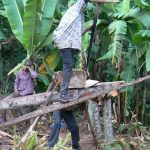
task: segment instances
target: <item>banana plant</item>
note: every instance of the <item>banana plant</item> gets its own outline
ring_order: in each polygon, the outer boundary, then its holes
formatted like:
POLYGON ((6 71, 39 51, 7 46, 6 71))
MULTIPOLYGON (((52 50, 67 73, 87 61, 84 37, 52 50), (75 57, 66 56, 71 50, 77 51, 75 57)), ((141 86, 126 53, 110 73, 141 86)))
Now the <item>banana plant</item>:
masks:
MULTIPOLYGON (((97 60, 109 59, 112 58, 112 64, 116 63, 119 58, 120 58, 122 53, 123 53, 126 42, 128 42, 134 45, 139 45, 139 42, 143 43, 143 40, 145 43, 147 48, 147 52, 148 54, 149 53, 148 48, 148 40, 150 33, 150 17, 149 10, 150 5, 145 1, 135 0, 132 4, 130 0, 124 0, 119 3, 114 5, 115 4, 107 4, 103 7, 103 11, 108 14, 108 18, 112 17, 112 22, 110 23, 108 27, 109 31, 109 35, 111 36, 111 42, 108 48, 109 51, 97 60), (145 42, 145 39, 146 39, 147 42, 145 42)), ((147 54, 146 57, 146 61, 147 71, 150 71, 149 65, 148 61, 149 63, 150 56, 147 54)))
POLYGON ((51 43, 50 32, 51 34, 51 27, 53 22, 53 18, 55 10, 57 4, 57 0, 3 0, 3 4, 6 12, 6 17, 7 17, 12 30, 12 31, 17 39, 21 42, 24 48, 27 52, 27 56, 25 60, 24 60, 17 66, 12 70, 8 73, 10 74, 21 67, 24 62, 27 58, 30 58, 43 47, 51 43))

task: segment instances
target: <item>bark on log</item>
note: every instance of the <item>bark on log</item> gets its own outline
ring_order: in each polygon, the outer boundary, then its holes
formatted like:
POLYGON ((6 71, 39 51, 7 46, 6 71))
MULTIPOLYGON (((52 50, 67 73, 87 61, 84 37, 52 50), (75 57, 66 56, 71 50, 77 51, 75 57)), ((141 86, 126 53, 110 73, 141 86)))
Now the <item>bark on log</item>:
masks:
MULTIPOLYGON (((34 106, 42 104, 44 104, 49 96, 51 95, 51 92, 46 92, 44 93, 36 94, 28 96, 21 97, 9 99, 1 100, 0 103, 0 110, 4 110, 17 108, 26 106, 30 106, 34 105, 34 106)), ((146 80, 150 79, 150 75, 142 78, 140 78, 134 81, 129 83, 125 83, 124 81, 112 82, 107 82, 99 83, 97 86, 86 89, 81 89, 79 94, 82 95, 87 94, 85 93, 90 93, 99 92, 99 96, 102 97, 103 95, 108 93, 113 90, 118 90, 123 88, 129 86, 136 84, 137 84, 146 80)), ((52 97, 52 101, 54 102, 58 101, 59 97, 59 94, 56 92, 52 97)))
MULTIPOLYGON (((34 105, 34 106, 38 105, 43 104, 47 101, 48 97, 50 97, 52 93, 50 92, 47 92, 43 93, 37 94, 26 96, 20 97, 8 99, 2 100, 0 102, 0 110, 14 109, 26 106, 30 106, 34 105)), ((89 93, 100 92, 100 96, 101 94, 101 92, 106 91, 105 93, 107 93, 111 91, 115 88, 120 86, 124 84, 123 80, 118 82, 107 82, 99 83, 98 86, 93 87, 89 88, 81 89, 79 93, 81 95, 85 95, 83 94, 89 93)), ((55 92, 54 92, 52 97, 51 98, 53 102, 57 102, 59 98, 59 93, 55 92)))
POLYGON ((30 106, 34 105, 34 106, 42 104, 44 104, 49 96, 51 95, 51 92, 47 92, 43 93, 37 94, 26 96, 14 98, 4 99, 0 101, 0 110, 14 109, 17 108, 26 106, 30 106))
MULTIPOLYGON (((82 103, 90 99, 94 99, 96 97, 102 97, 106 94, 112 91, 113 90, 118 90, 123 88, 129 86, 139 83, 148 79, 150 79, 150 76, 146 76, 146 77, 141 78, 130 83, 119 82, 105 83, 100 83, 99 86, 82 90, 81 91, 82 94, 90 94, 86 96, 84 96, 74 101, 67 103, 68 104, 55 103, 51 105, 44 107, 32 112, 17 118, 15 120, 1 124, 0 123, 0 127, 3 127, 12 125, 16 124, 20 122, 22 122, 31 118, 33 118, 47 113, 54 112, 52 111, 63 109, 77 104, 82 103)), ((53 100, 57 100, 58 98, 58 94, 52 97, 53 100)), ((46 93, 47 95, 51 93, 46 93)), ((24 98, 22 96, 22 98, 20 100, 24 98)), ((43 98, 43 96, 40 97, 43 98)), ((35 94, 34 96, 36 97, 35 94)), ((44 93, 43 94, 44 96, 44 93)))
POLYGON ((104 137, 106 142, 112 142, 114 139, 113 132, 112 117, 111 101, 111 100, 112 99, 108 99, 104 101, 104 137))
POLYGON ((102 130, 100 120, 100 118, 98 104, 95 102, 91 100, 89 100, 88 103, 88 110, 87 114, 88 113, 87 115, 90 128, 90 129, 92 132, 94 139, 96 147, 98 146, 98 140, 99 142, 102 138, 102 130))

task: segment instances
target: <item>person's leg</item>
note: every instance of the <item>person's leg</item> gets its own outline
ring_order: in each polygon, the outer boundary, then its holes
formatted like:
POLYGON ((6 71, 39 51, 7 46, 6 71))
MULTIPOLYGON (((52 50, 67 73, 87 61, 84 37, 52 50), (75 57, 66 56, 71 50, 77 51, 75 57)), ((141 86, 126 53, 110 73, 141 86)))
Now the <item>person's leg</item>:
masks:
POLYGON ((67 94, 67 90, 69 85, 72 73, 73 65, 74 67, 73 54, 73 49, 69 48, 71 49, 68 48, 66 49, 61 49, 60 52, 62 58, 63 64, 63 69, 62 76, 63 78, 61 83, 60 92, 62 94, 67 94))
POLYGON ((51 147, 55 147, 53 146, 57 143, 59 136, 59 134, 61 126, 61 112, 60 111, 57 111, 53 112, 53 115, 55 120, 54 125, 51 131, 51 133, 48 139, 48 146, 51 147))
POLYGON ((62 116, 64 119, 70 132, 71 132, 72 142, 72 148, 75 149, 79 149, 80 145, 79 147, 79 139, 80 141, 79 133, 79 129, 74 116, 73 111, 62 111, 62 116))
POLYGON ((60 52, 62 58, 63 64, 62 79, 61 85, 60 88, 60 101, 63 102, 69 102, 69 101, 77 99, 80 96, 68 93, 68 86, 69 86, 72 73, 73 65, 74 67, 73 53, 73 49, 69 48, 65 48, 67 49, 61 49, 60 52))

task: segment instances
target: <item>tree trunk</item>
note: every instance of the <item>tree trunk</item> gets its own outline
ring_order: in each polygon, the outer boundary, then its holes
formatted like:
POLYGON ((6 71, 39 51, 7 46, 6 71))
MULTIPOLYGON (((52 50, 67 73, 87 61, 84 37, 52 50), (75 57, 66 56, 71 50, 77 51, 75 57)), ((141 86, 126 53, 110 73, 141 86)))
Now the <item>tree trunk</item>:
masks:
MULTIPOLYGON (((34 105, 34 106, 42 104, 46 102, 48 98, 49 97, 50 97, 52 93, 50 92, 47 92, 43 93, 31 95, 21 97, 6 99, 0 101, 0 110, 15 109, 21 107, 27 106, 31 106, 34 105)), ((120 86, 124 85, 124 82, 120 81, 122 82, 112 82, 99 83, 97 86, 89 88, 81 89, 79 91, 79 95, 81 95, 81 97, 85 95, 92 94, 92 93, 96 93, 98 92, 100 97, 101 97, 107 93, 111 92, 114 89, 118 89, 118 87, 122 88, 120 86)), ((59 99, 59 93, 55 92, 54 91, 52 98, 51 96, 52 102, 57 102, 59 99)))
POLYGON ((96 138, 97 144, 99 140, 100 141, 102 138, 103 133, 102 132, 100 118, 99 112, 99 108, 97 103, 91 100, 89 100, 88 103, 88 112, 89 116, 88 114, 92 127, 93 125, 94 133, 96 138))
POLYGON ((109 100, 105 100, 104 103, 104 135, 106 142, 112 142, 114 139, 113 133, 112 118, 112 112, 111 103, 111 99, 107 99, 109 100))

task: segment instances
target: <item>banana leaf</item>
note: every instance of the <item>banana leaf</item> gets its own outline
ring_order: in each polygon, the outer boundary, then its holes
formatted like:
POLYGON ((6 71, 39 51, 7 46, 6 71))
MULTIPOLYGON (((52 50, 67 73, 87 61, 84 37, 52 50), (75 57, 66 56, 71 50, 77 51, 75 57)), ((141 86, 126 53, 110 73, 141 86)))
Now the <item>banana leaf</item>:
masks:
POLYGON ((42 0, 27 0, 26 6, 25 9, 25 11, 23 25, 23 43, 24 47, 27 51, 27 55, 28 57, 32 55, 33 51, 33 49, 37 44, 38 41, 36 41, 37 35, 38 29, 37 31, 39 24, 40 26, 40 15, 42 11, 42 7, 41 9, 42 4, 42 0))
POLYGON ((42 39, 43 40, 46 35, 47 37, 48 32, 49 32, 53 22, 53 17, 55 10, 57 2, 57 0, 50 0, 52 1, 48 0, 45 0, 42 12, 43 12, 42 15, 41 19, 41 23, 39 27, 39 33, 42 39))
POLYGON ((12 30, 18 40, 22 43, 23 26, 22 18, 20 13, 18 4, 17 4, 16 0, 2 0, 3 2, 4 7, 6 11, 7 17, 12 30))
POLYGON ((53 72, 55 68, 56 68, 60 58, 60 56, 59 52, 56 48, 56 50, 51 52, 46 58, 47 59, 44 59, 43 63, 41 65, 38 70, 40 74, 44 75, 48 72, 51 76, 52 74, 52 70, 53 72))
POLYGON ((147 71, 150 71, 150 44, 149 42, 149 46, 146 53, 146 67, 147 71))

